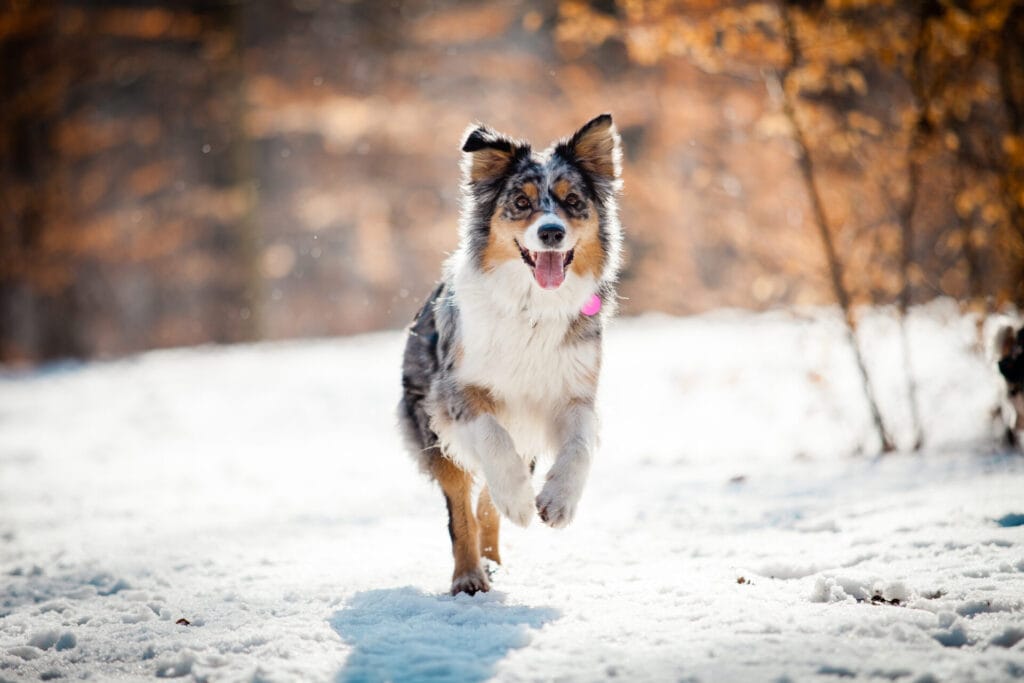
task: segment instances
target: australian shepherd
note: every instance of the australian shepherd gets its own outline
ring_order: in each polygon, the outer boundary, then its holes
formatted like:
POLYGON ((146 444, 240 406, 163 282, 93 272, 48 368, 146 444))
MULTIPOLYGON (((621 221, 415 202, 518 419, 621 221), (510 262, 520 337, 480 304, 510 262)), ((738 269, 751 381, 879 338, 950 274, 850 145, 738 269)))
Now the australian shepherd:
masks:
POLYGON ((405 347, 399 417, 409 447, 424 471, 439 483, 446 499, 454 562, 451 594, 487 591, 490 586, 480 557, 501 564, 498 542, 500 515, 525 528, 536 514, 550 527, 561 528, 572 522, 588 473, 599 427, 594 405, 600 367, 603 324, 615 307, 614 285, 620 261, 621 231, 617 214, 621 163, 620 140, 610 114, 596 117, 570 136, 537 153, 528 144, 481 126, 470 126, 462 143, 462 206, 459 249, 446 261, 442 280, 414 318, 405 347), (541 456, 554 456, 539 494, 535 494, 531 478, 535 462, 541 456), (474 513, 474 481, 481 485, 474 513))

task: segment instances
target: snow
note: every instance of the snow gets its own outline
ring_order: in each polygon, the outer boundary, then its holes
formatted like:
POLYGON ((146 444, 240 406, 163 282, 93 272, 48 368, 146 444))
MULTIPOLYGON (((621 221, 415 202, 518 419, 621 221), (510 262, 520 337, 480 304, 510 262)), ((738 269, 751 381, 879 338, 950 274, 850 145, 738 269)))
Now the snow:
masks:
MULTIPOLYGON (((834 312, 720 313, 685 319, 651 316, 616 321, 608 333, 600 399, 604 438, 575 521, 568 529, 502 527, 503 559, 490 594, 447 596, 451 565, 444 501, 403 450, 393 422, 402 339, 397 331, 348 339, 153 352, 120 361, 60 365, 0 378, 0 680, 150 680, 160 677, 215 681, 752 680, 998 681, 1024 677, 1024 458, 997 449, 991 417, 1000 386, 977 344, 977 325, 945 301, 914 311, 909 329, 927 442, 923 454, 874 457, 877 444, 838 316, 834 312)), ((895 322, 882 310, 864 320, 862 339, 882 409, 899 444, 912 440, 895 322)))
POLYGON ((530 640, 528 630, 555 620, 561 615, 556 609, 508 604, 507 596, 495 591, 471 598, 463 593, 455 597, 430 595, 407 586, 361 592, 330 619, 331 625, 354 650, 337 678, 343 681, 387 680, 483 680, 488 678, 495 664, 512 649, 527 646, 530 640))

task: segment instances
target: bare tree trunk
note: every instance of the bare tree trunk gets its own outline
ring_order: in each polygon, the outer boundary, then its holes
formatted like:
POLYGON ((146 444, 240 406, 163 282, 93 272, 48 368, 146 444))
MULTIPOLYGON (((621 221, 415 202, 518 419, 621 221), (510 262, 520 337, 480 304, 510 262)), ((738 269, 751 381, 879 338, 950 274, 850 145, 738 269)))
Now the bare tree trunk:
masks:
MULTIPOLYGON (((1018 2, 1005 21, 1001 34, 1001 44, 996 52, 1000 89, 1008 124, 1009 132, 1017 136, 1024 136, 1024 97, 1021 93, 1021 71, 1024 67, 1024 47, 1022 47, 1020 30, 1024 25, 1024 7, 1018 2)), ((1024 190, 1024 171, 1006 153, 1000 175, 1004 203, 1012 224, 1017 233, 1018 243, 1011 270, 1012 282, 1011 298, 1019 308, 1024 308, 1024 201, 1020 198, 1024 190)))
POLYGON ((793 138, 798 150, 798 162, 804 179, 829 271, 834 295, 843 312, 848 342, 853 352, 872 419, 880 440, 882 454, 895 451, 892 440, 887 432, 880 413, 861 350, 856 337, 856 320, 852 311, 850 296, 844 284, 842 265, 837 256, 824 207, 817 186, 813 164, 806 138, 796 115, 794 99, 787 91, 785 86, 787 78, 800 59, 800 51, 791 17, 784 0, 780 0, 778 5, 784 29, 784 35, 789 54, 788 63, 778 77, 784 112, 791 125, 793 138))
POLYGON ((918 29, 909 78, 910 85, 916 104, 916 117, 911 135, 907 157, 907 193, 899 213, 901 236, 901 251, 900 266, 901 288, 899 297, 898 316, 907 397, 912 422, 913 438, 913 450, 920 450, 923 445, 924 439, 920 416, 917 387, 913 371, 907 322, 907 316, 912 300, 912 291, 910 279, 910 268, 914 258, 914 242, 913 221, 920 185, 920 157, 928 136, 928 125, 926 110, 928 95, 924 82, 922 63, 925 57, 928 16, 922 6, 918 12, 918 29))
POLYGON ((54 2, 40 2, 22 13, 16 10, 4 17, 10 21, 9 33, 0 39, 0 123, 5 128, 0 140, 0 236, 0 304, 19 309, 13 312, 23 323, 16 328, 0 321, 0 360, 4 360, 10 348, 18 355, 36 360, 88 356, 91 342, 82 322, 89 316, 80 289, 88 280, 78 259, 55 253, 46 244, 65 191, 54 145, 55 131, 66 108, 69 87, 57 67, 63 55, 54 2), (61 284, 45 286, 29 276, 43 265, 63 275, 61 284), (27 201, 11 202, 11 196, 22 191, 27 201))
POLYGON ((240 333, 245 341, 257 340, 263 337, 262 294, 262 276, 260 268, 260 227, 257 220, 258 186, 254 176, 251 142, 245 123, 247 110, 247 66, 245 62, 246 24, 245 14, 248 10, 247 4, 232 4, 227 7, 233 40, 232 57, 230 61, 232 94, 231 116, 230 123, 232 139, 231 150, 234 181, 244 194, 245 209, 235 228, 238 235, 238 258, 243 275, 240 285, 243 310, 249 314, 242 319, 240 333))

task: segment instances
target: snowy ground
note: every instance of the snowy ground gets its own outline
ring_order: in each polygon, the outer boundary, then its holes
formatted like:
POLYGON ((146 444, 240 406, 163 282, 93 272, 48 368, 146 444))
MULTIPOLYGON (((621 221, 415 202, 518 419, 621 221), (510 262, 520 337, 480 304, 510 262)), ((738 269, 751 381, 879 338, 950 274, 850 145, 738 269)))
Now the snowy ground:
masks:
MULTIPOLYGON (((503 567, 488 595, 449 597, 450 560, 444 501, 401 449, 393 424, 401 340, 398 333, 316 342, 160 352, 115 362, 49 368, 33 374, 0 374, 0 680, 141 680, 176 676, 209 681, 526 680, 787 680, 998 681, 1024 677, 1024 458, 994 451, 990 415, 998 386, 974 348, 975 326, 944 303, 917 313, 910 330, 928 440, 926 453, 878 459, 850 355, 835 317, 722 313, 691 319, 647 318, 617 321, 608 335, 601 397, 604 441, 575 524, 564 530, 503 528, 503 567)), ((881 315, 864 325, 869 359, 886 415, 904 444, 909 438, 895 327, 881 315)))

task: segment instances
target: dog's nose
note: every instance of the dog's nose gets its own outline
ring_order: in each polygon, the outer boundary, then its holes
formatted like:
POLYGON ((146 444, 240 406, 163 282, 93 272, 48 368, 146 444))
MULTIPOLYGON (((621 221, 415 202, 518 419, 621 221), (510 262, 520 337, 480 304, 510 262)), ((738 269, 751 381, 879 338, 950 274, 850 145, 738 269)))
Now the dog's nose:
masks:
POLYGON ((565 230, 562 226, 555 224, 549 224, 540 227, 538 231, 538 236, 541 242, 547 247, 553 248, 559 246, 565 237, 565 230))

